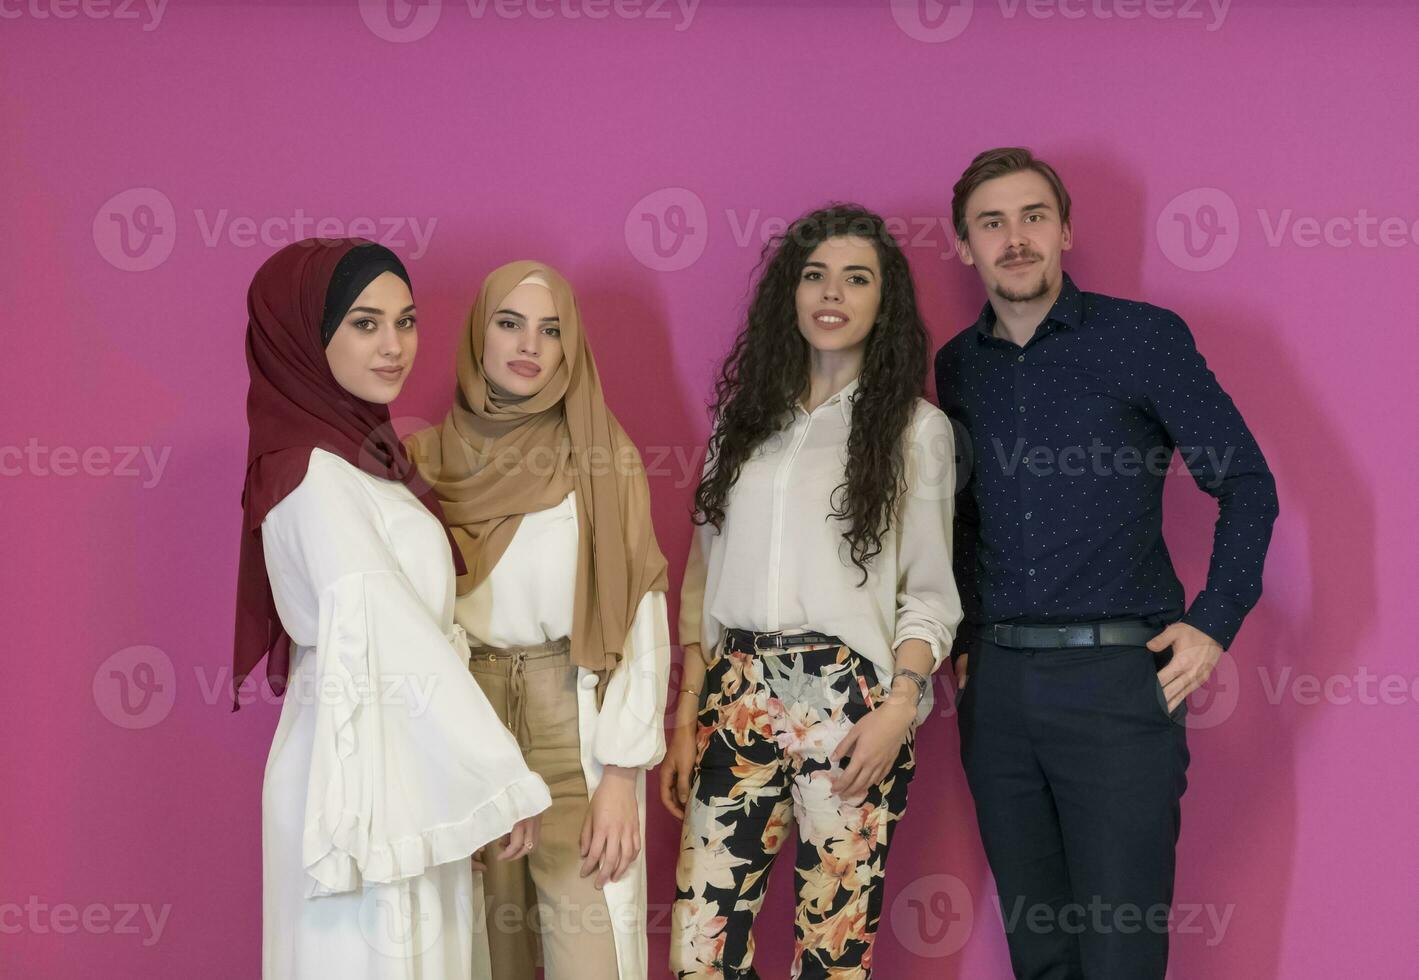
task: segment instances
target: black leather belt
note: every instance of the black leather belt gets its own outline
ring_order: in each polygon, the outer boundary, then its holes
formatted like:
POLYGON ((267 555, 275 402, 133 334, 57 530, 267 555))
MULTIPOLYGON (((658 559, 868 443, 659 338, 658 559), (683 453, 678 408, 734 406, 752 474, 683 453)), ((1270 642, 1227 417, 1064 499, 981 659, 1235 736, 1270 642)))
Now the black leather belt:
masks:
POLYGON ((725 648, 743 651, 748 650, 781 649, 812 645, 842 645, 843 641, 836 636, 809 631, 795 631, 787 633, 782 631, 760 632, 729 627, 725 632, 725 648))
POLYGON ((1113 646, 1142 646, 1163 630, 1141 621, 1113 621, 1111 622, 1057 625, 990 624, 981 631, 985 638, 999 646, 1015 648, 1079 648, 1113 646))

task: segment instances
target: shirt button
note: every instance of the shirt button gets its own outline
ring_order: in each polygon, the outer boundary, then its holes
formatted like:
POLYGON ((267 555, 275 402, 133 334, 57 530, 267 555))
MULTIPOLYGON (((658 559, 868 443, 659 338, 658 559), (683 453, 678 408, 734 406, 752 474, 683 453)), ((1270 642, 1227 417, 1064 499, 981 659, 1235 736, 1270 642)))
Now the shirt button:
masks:
POLYGON ((1021 354, 1017 356, 1017 361, 1020 362, 1024 362, 1025 358, 1026 357, 1022 354, 1021 354))
POLYGON ((1019 412, 1024 413, 1026 409, 1024 405, 1023 404, 1019 406, 1019 412))
POLYGON ((1033 567, 1028 570, 1028 575, 1032 577, 1036 576, 1036 571, 1033 567))
POLYGON ((1030 519, 1032 515, 1032 512, 1026 512, 1024 515, 1025 519, 1030 519))

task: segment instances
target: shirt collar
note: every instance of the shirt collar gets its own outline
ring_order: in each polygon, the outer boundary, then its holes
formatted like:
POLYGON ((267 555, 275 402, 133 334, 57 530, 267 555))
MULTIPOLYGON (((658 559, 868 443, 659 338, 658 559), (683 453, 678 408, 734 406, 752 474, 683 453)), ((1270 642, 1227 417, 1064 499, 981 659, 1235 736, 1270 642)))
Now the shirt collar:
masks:
MULTIPOLYGON (((860 380, 860 374, 818 407, 821 409, 836 402, 839 406, 840 413, 845 423, 851 424, 852 410, 852 403, 855 398, 860 380)), ((795 409, 808 414, 801 401, 797 401, 794 406, 795 409)))
MULTIPOLYGON (((1053 324, 1062 328, 1071 329, 1081 326, 1083 321, 1083 305, 1082 294, 1068 274, 1063 273, 1060 293, 1043 320, 1041 334, 1045 325, 1053 324)), ((1000 339, 993 336, 996 317, 993 307, 987 301, 975 325, 977 341, 984 342, 1000 339)))

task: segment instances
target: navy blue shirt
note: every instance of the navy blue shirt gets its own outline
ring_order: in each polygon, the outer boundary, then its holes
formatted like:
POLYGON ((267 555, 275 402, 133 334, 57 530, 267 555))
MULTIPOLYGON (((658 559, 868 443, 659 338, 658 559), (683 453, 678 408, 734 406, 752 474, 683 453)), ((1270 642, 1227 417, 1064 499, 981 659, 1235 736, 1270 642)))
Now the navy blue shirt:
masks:
POLYGON ((1161 627, 1180 618, 1227 648, 1261 593, 1263 563, 1279 506, 1274 481, 1260 449, 1235 405, 1207 366, 1183 320, 1173 312, 1146 304, 1080 291, 1066 274, 1057 301, 1026 346, 993 336, 995 313, 988 303, 978 321, 940 348, 935 361, 938 400, 956 427, 958 473, 966 481, 958 493, 954 561, 965 617, 963 642, 982 624, 1092 622, 1123 618, 1143 619, 1161 627), (1207 583, 1184 613, 1184 593, 1162 536, 1162 491, 1169 466, 1182 468, 1220 504, 1207 583))

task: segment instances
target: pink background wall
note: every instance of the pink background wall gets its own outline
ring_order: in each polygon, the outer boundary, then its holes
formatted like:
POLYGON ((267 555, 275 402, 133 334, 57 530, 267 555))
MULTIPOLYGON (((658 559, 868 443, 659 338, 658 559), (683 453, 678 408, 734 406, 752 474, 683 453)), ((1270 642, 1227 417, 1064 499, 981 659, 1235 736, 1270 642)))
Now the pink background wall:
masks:
MULTIPOLYGON (((255 268, 291 235, 353 231, 386 241, 407 258, 420 302, 424 346, 396 416, 439 419, 451 387, 454 334, 485 271, 506 260, 537 255, 559 266, 577 286, 612 406, 647 453, 660 538, 677 575, 688 539, 689 463, 704 439, 710 374, 734 332, 762 234, 827 199, 856 199, 901 221, 934 340, 939 344, 971 321, 983 298, 976 276, 948 255, 948 187, 977 149, 1024 142, 1057 164, 1075 195, 1077 247, 1066 265, 1083 287, 1176 308, 1247 416, 1276 473, 1282 504, 1261 601, 1208 693, 1194 701, 1191 782, 1185 802, 1173 977, 1412 977, 1416 708, 1413 626, 1415 453, 1397 437, 1413 432, 1414 286, 1419 245, 1413 5, 1112 0, 728 4, 430 4, 400 28, 379 4, 102 5, 49 0, 0 0, 0 60, 5 378, 1 436, 7 660, 0 739, 0 976, 257 977, 260 965, 260 778, 277 708, 265 702, 232 716, 225 704, 245 427, 244 291, 255 268)), ((921 731, 921 768, 894 852, 877 959, 882 977, 1004 977, 1005 947, 947 710, 921 731)), ((1191 593, 1205 574, 1214 506, 1183 477, 1169 487, 1167 535, 1191 593)), ((678 828, 656 803, 650 816, 652 963, 663 969, 678 828)), ((764 976, 787 975, 790 879, 778 876, 758 931, 764 976)))

